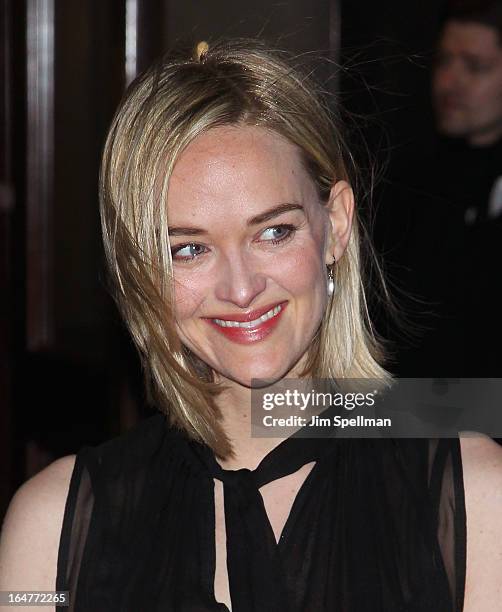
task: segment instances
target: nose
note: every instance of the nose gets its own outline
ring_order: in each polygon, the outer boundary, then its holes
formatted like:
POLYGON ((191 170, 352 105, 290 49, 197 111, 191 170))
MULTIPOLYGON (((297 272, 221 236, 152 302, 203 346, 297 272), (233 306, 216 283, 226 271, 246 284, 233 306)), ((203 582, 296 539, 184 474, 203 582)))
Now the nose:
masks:
POLYGON ((219 275, 216 283, 215 294, 218 300, 229 302, 240 308, 246 308, 266 289, 266 276, 262 273, 251 259, 242 254, 233 254, 225 257, 219 266, 219 275))
POLYGON ((436 91, 443 93, 448 93, 456 91, 462 84, 463 77, 462 72, 454 62, 450 61, 444 65, 436 67, 434 77, 434 83, 436 91))

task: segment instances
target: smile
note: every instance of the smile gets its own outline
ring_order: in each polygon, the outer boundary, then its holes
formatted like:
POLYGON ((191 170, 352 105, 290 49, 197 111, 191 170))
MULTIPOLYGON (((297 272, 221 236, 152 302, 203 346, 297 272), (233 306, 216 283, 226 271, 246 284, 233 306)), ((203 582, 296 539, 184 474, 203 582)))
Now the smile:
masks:
POLYGON ((256 327, 262 323, 276 316, 282 311, 282 307, 279 305, 271 309, 257 319, 247 322, 241 322, 234 320, 213 319, 214 322, 222 327, 237 327, 244 328, 248 329, 256 327))
POLYGON ((245 314, 237 314, 227 318, 218 317, 208 318, 205 319, 212 327, 228 339, 239 344, 247 344, 256 342, 264 339, 275 329, 287 305, 287 301, 261 309, 245 314))

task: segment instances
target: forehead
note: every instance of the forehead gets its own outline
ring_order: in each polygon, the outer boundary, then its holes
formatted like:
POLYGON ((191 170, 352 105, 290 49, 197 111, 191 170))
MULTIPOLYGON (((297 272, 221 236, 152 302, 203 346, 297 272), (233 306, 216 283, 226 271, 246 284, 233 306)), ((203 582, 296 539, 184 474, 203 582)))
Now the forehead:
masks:
POLYGON ((226 126, 211 129, 191 142, 175 164, 169 183, 167 207, 169 212, 177 212, 188 207, 193 211, 209 210, 217 202, 220 208, 227 204, 243 206, 250 210, 263 204, 269 205, 306 198, 311 200, 315 187, 303 163, 299 149, 283 137, 263 128, 251 126, 226 126))
POLYGON ((502 61, 502 48, 499 44, 498 33, 496 29, 480 23, 456 21, 453 20, 446 23, 441 37, 439 43, 439 49, 445 51, 457 54, 466 54, 479 57, 494 58, 500 58, 502 61))

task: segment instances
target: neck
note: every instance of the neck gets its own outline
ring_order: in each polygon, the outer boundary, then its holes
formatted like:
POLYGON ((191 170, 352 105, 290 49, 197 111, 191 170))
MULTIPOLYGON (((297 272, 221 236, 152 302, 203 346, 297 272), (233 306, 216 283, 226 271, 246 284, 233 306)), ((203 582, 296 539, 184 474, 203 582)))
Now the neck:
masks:
POLYGON ((227 389, 217 399, 223 418, 223 427, 233 445, 234 456, 219 461, 223 468, 234 470, 245 468, 252 470, 256 468, 264 457, 284 439, 282 438, 268 438, 251 437, 251 389, 235 383, 227 384, 227 389))
MULTIPOLYGON (((223 468, 234 470, 245 468, 254 470, 268 453, 282 442, 288 435, 284 429, 284 435, 280 437, 252 437, 251 432, 252 416, 252 390, 234 381, 225 380, 226 390, 219 396, 217 400, 223 419, 223 427, 233 447, 234 453, 232 457, 219 461, 223 468)), ((300 378, 300 374, 303 370, 305 364, 302 360, 295 365, 283 379, 260 391, 265 392, 279 392, 283 391, 281 382, 285 379, 294 379, 296 390, 308 392, 313 386, 310 378, 300 378)), ((256 415, 259 423, 260 417, 264 415, 260 412, 256 415)), ((257 431, 262 430, 258 425, 257 431)))

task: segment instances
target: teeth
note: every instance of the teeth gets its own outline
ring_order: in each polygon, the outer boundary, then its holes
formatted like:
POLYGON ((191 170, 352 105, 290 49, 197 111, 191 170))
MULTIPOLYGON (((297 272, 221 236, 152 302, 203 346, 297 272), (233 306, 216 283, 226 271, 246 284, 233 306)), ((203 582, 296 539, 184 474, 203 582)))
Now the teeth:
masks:
POLYGON ((237 327, 250 329, 256 327, 262 323, 275 316, 281 311, 282 307, 279 305, 270 310, 255 320, 247 322, 241 322, 229 320, 213 319, 215 323, 222 327, 237 327))

